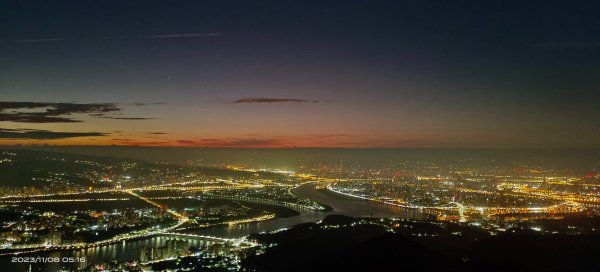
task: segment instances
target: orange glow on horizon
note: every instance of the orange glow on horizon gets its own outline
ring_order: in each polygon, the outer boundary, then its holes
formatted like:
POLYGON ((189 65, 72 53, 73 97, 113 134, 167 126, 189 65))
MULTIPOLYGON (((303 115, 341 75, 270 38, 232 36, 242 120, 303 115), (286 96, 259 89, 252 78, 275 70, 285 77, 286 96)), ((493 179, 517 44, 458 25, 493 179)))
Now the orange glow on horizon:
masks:
POLYGON ((0 145, 29 146, 40 146, 44 145, 53 146, 118 146, 161 147, 178 147, 201 148, 290 148, 301 147, 306 148, 310 147, 323 148, 352 148, 405 147, 416 147, 411 145, 396 144, 392 141, 386 141, 363 139, 353 141, 333 139, 321 140, 316 140, 311 138, 301 137, 252 138, 242 138, 204 139, 186 140, 134 138, 130 139, 113 139, 101 137, 93 138, 83 138, 47 140, 15 139, 0 139, 0 145))

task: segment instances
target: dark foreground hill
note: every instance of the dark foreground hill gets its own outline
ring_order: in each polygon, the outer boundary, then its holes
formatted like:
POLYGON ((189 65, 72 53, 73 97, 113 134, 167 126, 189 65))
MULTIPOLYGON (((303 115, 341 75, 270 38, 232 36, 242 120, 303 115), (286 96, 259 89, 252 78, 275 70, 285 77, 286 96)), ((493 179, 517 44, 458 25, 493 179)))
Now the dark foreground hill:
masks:
POLYGON ((428 232, 428 236, 408 235, 401 228, 410 228, 412 233, 418 233, 418 228, 427 227, 424 223, 403 222, 400 226, 377 220, 357 219, 340 216, 330 216, 319 223, 308 223, 299 225, 287 230, 269 234, 259 234, 251 237, 267 246, 245 259, 242 264, 244 270, 251 271, 600 271, 600 237, 596 235, 576 235, 544 234, 526 231, 504 233, 494 236, 481 232, 474 234, 465 227, 456 226, 450 230, 445 227, 434 233, 428 232), (464 236, 457 236, 450 233, 456 233, 457 228, 472 234, 464 236))

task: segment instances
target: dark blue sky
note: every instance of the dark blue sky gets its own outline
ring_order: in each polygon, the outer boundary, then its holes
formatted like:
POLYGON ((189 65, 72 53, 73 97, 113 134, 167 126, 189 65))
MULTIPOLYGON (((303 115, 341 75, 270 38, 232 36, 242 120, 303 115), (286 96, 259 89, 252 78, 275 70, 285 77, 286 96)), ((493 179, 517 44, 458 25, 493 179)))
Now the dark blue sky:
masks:
POLYGON ((22 119, 22 111, 44 111, 56 105, 36 104, 24 109, 8 103, 0 109, 0 142, 10 143, 173 145, 194 146, 289 146, 548 147, 600 147, 600 1, 184 1, 3 1, 0 5, 0 100, 7 102, 71 103, 80 104, 108 103, 120 108, 102 116, 92 110, 63 113, 83 122, 42 122, 22 119), (39 131, 46 133, 72 133, 43 140, 39 131), (11 115, 13 111, 21 112, 19 119, 11 115), (131 103, 162 103, 141 106, 131 103))

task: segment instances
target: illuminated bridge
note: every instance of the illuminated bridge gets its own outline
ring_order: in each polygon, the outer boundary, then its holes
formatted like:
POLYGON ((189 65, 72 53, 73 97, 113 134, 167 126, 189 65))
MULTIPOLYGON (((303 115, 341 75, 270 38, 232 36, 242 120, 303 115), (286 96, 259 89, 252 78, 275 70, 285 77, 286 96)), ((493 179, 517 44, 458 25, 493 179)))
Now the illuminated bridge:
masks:
POLYGON ((219 199, 236 200, 249 202, 253 203, 266 204, 281 206, 299 210, 304 211, 320 211, 325 209, 320 206, 309 206, 286 202, 260 198, 253 197, 239 196, 212 195, 205 194, 203 197, 211 198, 215 199, 219 199))
POLYGON ((230 239, 212 236, 199 235, 195 234, 183 233, 178 233, 168 232, 166 233, 161 233, 161 236, 165 236, 180 237, 184 238, 202 240, 216 242, 224 242, 237 241, 237 239, 230 239))

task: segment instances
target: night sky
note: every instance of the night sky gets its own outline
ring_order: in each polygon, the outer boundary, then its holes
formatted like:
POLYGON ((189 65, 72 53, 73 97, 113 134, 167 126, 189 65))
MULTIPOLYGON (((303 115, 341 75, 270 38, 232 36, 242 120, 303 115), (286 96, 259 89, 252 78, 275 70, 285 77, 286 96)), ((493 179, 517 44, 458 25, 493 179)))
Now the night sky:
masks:
POLYGON ((7 1, 0 2, 0 144, 201 146, 218 147, 570 147, 600 148, 600 1, 145 1, 7 1))

